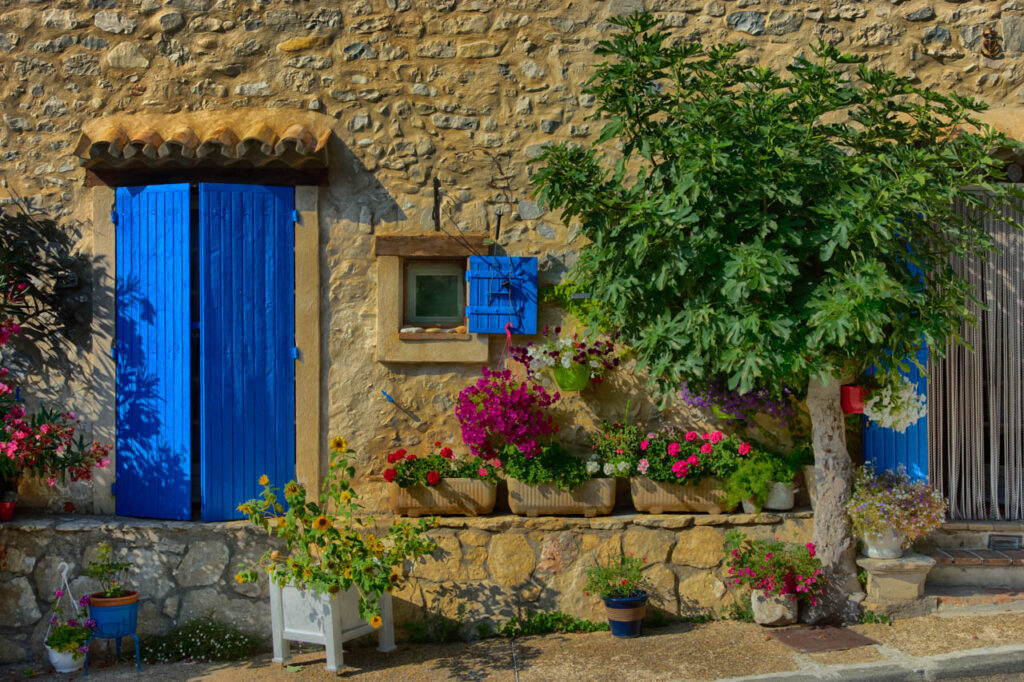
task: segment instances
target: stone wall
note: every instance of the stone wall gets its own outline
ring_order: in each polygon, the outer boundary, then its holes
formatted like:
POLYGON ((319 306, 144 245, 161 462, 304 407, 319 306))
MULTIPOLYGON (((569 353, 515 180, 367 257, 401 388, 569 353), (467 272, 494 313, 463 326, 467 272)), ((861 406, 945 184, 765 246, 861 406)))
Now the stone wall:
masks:
MULTIPOLYGON (((371 243, 374 233, 432 231, 432 180, 437 177, 446 195, 445 226, 499 234, 500 247, 510 253, 540 257, 542 285, 559 281, 580 243, 574 231, 530 198, 527 163, 545 144, 562 140, 589 141, 601 125, 589 119, 595 101, 582 88, 598 59, 593 48, 609 34, 608 16, 649 8, 680 38, 711 42, 748 40, 748 57, 782 68, 820 37, 925 84, 979 95, 998 106, 1018 106, 1024 46, 1024 4, 1012 2, 817 0, 359 0, 348 2, 269 0, 255 5, 226 0, 1 0, 0 5, 0 162, 10 188, 63 223, 87 255, 91 247, 91 203, 73 148, 82 125, 93 118, 132 113, 214 112, 240 108, 322 112, 336 131, 329 186, 321 189, 319 213, 323 255, 322 316, 327 365, 324 382, 328 431, 345 435, 361 455, 359 470, 368 504, 383 506, 382 453, 438 440, 460 443, 452 401, 478 368, 464 365, 391 365, 375 362, 376 272, 371 243), (994 61, 980 56, 982 30, 991 24, 1001 35, 1006 58, 994 61), (382 400, 385 389, 403 409, 382 400)), ((594 420, 623 416, 628 398, 632 420, 657 417, 640 380, 620 371, 601 387, 567 401, 560 416, 565 437, 579 446, 594 420)), ((89 419, 101 412, 80 386, 57 369, 37 382, 89 419)), ((61 492, 87 512, 89 488, 80 486, 61 492)), ((68 356, 75 364, 89 363, 87 343, 68 356)), ((558 311, 544 310, 541 324, 559 320, 558 311)), ((23 376, 38 377, 44 367, 19 369, 23 376)), ((501 340, 493 340, 490 357, 498 358, 501 340)), ((96 485, 106 496, 109 474, 96 485)), ((57 496, 39 498, 59 507, 57 496)))
MULTIPOLYGON (((648 560, 645 574, 653 587, 652 605, 670 617, 715 616, 732 600, 721 565, 725 531, 735 526, 752 537, 809 542, 813 523, 809 512, 750 515, 626 515, 595 518, 524 518, 504 515, 474 518, 443 518, 431 534, 439 546, 434 556, 410 568, 410 580, 395 595, 395 617, 398 624, 440 617, 460 622, 464 636, 475 636, 477 623, 498 624, 527 611, 559 610, 600 621, 605 618, 598 598, 584 595, 585 567, 629 551, 648 560)), ((40 652, 47 622, 49 597, 59 585, 58 564, 67 561, 74 576, 94 557, 96 544, 106 539, 115 547, 115 554, 137 564, 130 583, 140 591, 139 634, 159 633, 190 618, 211 614, 269 636, 269 605, 265 575, 258 584, 239 584, 232 580, 239 563, 253 561, 266 549, 267 536, 241 522, 214 524, 147 521, 96 516, 22 518, 0 527, 0 609, 5 616, 0 627, 0 663, 25 660, 40 652)), ((76 598, 97 588, 92 578, 78 577, 70 583, 76 598)))

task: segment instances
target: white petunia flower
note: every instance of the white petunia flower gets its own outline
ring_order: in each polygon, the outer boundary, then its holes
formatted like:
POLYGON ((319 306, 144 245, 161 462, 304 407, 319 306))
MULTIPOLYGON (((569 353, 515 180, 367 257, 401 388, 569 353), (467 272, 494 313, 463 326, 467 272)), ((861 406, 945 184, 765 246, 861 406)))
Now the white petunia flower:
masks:
POLYGON ((592 475, 596 473, 600 470, 600 466, 598 462, 594 461, 590 461, 586 463, 586 469, 588 473, 592 475))
POLYGON ((567 369, 571 367, 572 362, 572 358, 568 356, 563 356, 561 359, 561 363, 563 367, 567 369))
POLYGON ((606 476, 612 476, 615 472, 615 466, 611 463, 605 463, 604 468, 603 466, 603 471, 606 476))

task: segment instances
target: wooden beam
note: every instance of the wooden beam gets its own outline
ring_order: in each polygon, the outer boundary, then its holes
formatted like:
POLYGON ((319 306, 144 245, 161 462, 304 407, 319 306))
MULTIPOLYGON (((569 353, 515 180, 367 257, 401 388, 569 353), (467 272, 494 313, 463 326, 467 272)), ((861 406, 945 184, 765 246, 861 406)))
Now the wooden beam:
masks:
POLYGON ((477 234, 473 235, 466 234, 456 237, 445 234, 432 233, 420 235, 379 235, 375 236, 374 255, 379 256, 424 257, 465 257, 473 255, 487 255, 487 249, 485 245, 486 235, 477 234))
POLYGON ((226 183, 289 186, 326 186, 328 173, 326 168, 306 169, 280 168, 248 168, 221 167, 217 168, 170 168, 86 169, 85 187, 108 186, 112 187, 157 184, 188 183, 226 183))

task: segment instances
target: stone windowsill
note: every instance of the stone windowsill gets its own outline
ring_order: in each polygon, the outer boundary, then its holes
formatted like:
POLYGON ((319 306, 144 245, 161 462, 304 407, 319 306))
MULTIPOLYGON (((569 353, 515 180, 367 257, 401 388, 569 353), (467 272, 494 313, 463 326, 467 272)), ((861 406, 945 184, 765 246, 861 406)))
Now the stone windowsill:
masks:
MULTIPOLYGON (((567 530, 574 529, 617 530, 635 526, 676 530, 698 526, 742 526, 778 524, 790 519, 813 519, 813 513, 807 509, 787 512, 763 512, 759 514, 655 514, 621 513, 591 518, 568 516, 526 517, 508 514, 473 517, 452 516, 438 517, 438 528, 460 529, 467 528, 496 532, 513 529, 542 530, 567 530)), ((33 531, 51 529, 61 532, 139 530, 149 529, 186 530, 200 528, 217 531, 235 531, 245 528, 259 530, 244 520, 220 522, 178 521, 147 519, 109 515, 88 515, 44 514, 32 515, 16 514, 13 520, 0 525, 0 530, 33 531)))
POLYGON ((426 332, 398 332, 398 339, 401 341, 467 341, 472 340, 473 336, 468 333, 448 333, 426 332))

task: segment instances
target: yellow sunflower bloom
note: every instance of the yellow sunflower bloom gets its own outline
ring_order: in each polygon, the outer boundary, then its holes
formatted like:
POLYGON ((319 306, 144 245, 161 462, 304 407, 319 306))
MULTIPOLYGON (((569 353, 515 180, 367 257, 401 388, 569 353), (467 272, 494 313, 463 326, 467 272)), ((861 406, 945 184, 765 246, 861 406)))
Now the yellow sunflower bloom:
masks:
POLYGON ((324 515, 320 515, 314 520, 313 525, 314 529, 320 532, 323 532, 330 528, 331 524, 330 520, 324 515))
POLYGON ((244 577, 240 574, 235 574, 234 578, 237 583, 241 584, 245 581, 244 577))
POLYGON ((347 442, 344 438, 340 436, 336 436, 331 440, 330 445, 331 448, 337 451, 342 451, 347 450, 347 442))
POLYGON ((299 491, 299 485, 294 482, 289 482, 285 487, 285 492, 286 496, 296 495, 299 491))
POLYGON ((340 498, 343 503, 349 503, 352 498, 351 491, 346 490, 341 493, 340 498))
POLYGON ((374 615, 370 620, 370 625, 374 628, 379 628, 382 623, 382 618, 378 615, 374 615))
POLYGON ((347 579, 352 579, 353 575, 353 573, 351 567, 345 569, 344 573, 344 577, 347 579))
POLYGON ((269 479, 267 475, 265 474, 259 478, 259 484, 265 486, 269 483, 269 479))

